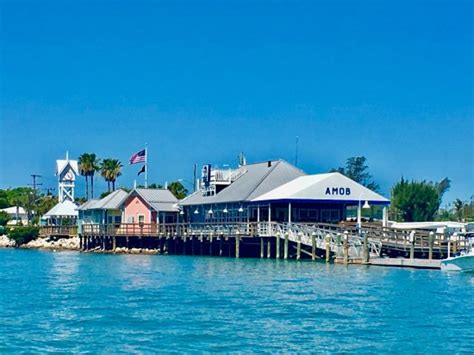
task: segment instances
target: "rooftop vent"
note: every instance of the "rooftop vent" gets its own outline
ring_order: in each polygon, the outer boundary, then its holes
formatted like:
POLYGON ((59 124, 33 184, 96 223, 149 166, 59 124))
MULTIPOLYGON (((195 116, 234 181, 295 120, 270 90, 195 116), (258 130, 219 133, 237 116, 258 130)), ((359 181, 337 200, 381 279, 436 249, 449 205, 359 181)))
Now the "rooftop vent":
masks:
POLYGON ((272 166, 272 162, 270 159, 267 163, 268 167, 271 167, 272 166))

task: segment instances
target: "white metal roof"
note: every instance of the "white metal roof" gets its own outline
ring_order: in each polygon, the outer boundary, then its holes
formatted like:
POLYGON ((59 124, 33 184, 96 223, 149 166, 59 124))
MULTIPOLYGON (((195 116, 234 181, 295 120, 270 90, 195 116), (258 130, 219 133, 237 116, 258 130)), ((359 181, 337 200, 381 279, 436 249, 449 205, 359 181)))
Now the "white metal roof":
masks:
POLYGON ((60 202, 57 204, 49 211, 43 216, 44 218, 55 217, 73 217, 78 216, 77 205, 69 200, 64 200, 66 201, 60 202))
POLYGON ((78 210, 88 210, 99 209, 103 210, 108 209, 119 209, 122 203, 128 195, 126 191, 118 189, 101 199, 100 200, 94 199, 88 201, 79 207, 78 210))
POLYGON ((76 175, 79 175, 78 163, 77 160, 57 160, 56 163, 56 175, 60 175, 69 164, 76 175))
POLYGON ((155 210, 159 212, 177 212, 179 211, 177 206, 178 200, 168 189, 155 189, 135 188, 122 202, 122 204, 131 196, 139 195, 141 198, 155 210))
POLYGON ((341 202, 354 204, 359 202, 359 200, 363 202, 367 201, 373 204, 388 204, 391 202, 386 198, 356 182, 339 173, 328 173, 324 174, 320 174, 301 176, 272 190, 253 199, 251 202, 292 200, 309 201, 334 202, 341 202))
MULTIPOLYGON (((17 207, 15 206, 11 207, 5 208, 4 209, 0 209, 0 211, 2 211, 12 215, 16 215, 17 211, 17 207)), ((21 215, 25 215, 27 214, 23 207, 18 207, 18 213, 21 215)))

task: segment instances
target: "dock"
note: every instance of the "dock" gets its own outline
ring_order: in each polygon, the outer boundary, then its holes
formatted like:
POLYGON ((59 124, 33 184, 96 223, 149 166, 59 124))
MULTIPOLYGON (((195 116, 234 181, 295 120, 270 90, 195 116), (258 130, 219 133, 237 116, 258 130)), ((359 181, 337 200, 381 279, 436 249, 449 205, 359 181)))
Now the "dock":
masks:
POLYGON ((359 230, 350 225, 340 224, 317 224, 262 222, 238 222, 234 223, 172 223, 166 224, 150 223, 86 224, 80 226, 46 227, 41 228, 41 237, 59 238, 75 236, 79 238, 81 251, 117 253, 126 252, 177 255, 191 255, 285 259, 308 259, 313 260, 322 259, 328 262, 348 264, 436 269, 440 269, 440 260, 448 257, 464 247, 462 240, 453 240, 448 235, 413 231, 400 231, 386 228, 369 226, 359 230))

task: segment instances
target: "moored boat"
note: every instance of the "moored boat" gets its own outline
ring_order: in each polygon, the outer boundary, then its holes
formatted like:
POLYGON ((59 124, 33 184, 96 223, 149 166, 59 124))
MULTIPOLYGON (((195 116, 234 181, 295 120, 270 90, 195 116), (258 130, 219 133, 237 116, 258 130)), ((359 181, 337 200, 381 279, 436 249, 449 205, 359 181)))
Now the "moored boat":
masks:
POLYGON ((441 261, 441 270, 446 271, 474 271, 474 233, 469 233, 464 236, 469 240, 469 247, 465 250, 460 252, 460 254, 446 259, 441 261))

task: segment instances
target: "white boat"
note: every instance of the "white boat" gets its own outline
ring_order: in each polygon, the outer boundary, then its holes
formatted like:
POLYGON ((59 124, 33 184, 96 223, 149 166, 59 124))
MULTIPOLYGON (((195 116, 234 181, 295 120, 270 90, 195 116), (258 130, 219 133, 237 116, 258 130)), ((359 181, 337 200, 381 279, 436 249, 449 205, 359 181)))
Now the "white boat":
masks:
POLYGON ((445 259, 441 261, 441 270, 446 271, 474 271, 474 234, 470 233, 466 236, 469 241, 469 249, 462 251, 459 255, 445 259))

